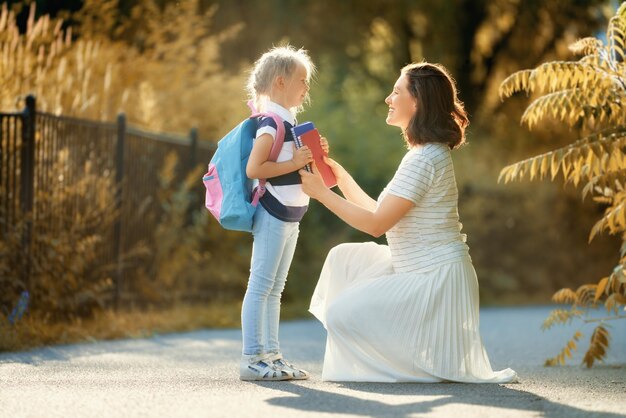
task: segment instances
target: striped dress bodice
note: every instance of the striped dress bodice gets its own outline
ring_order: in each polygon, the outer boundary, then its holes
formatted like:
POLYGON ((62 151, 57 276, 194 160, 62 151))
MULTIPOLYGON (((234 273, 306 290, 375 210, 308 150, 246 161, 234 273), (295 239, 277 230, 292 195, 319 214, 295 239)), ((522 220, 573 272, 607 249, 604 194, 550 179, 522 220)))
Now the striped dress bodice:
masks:
POLYGON ((452 261, 468 256, 468 248, 465 242, 467 236, 460 233, 462 226, 459 220, 457 204, 458 195, 450 149, 445 144, 428 143, 421 147, 412 149, 405 155, 392 180, 379 196, 379 203, 388 193, 411 201, 416 205, 392 228, 387 232, 386 236, 391 253, 393 267, 396 272, 426 271, 452 261))

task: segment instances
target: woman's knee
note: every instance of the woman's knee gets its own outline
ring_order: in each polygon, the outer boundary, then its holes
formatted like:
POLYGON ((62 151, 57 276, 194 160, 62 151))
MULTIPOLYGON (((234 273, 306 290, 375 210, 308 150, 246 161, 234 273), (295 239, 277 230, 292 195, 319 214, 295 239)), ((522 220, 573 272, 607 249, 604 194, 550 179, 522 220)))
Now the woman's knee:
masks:
POLYGON ((327 261, 335 259, 345 260, 345 259, 353 250, 357 246, 361 244, 357 243, 342 243, 332 248, 329 252, 327 256, 327 261))
POLYGON ((334 331, 349 328, 352 318, 353 314, 350 310, 346 309, 345 304, 335 302, 328 307, 326 314, 326 324, 328 328, 334 331))

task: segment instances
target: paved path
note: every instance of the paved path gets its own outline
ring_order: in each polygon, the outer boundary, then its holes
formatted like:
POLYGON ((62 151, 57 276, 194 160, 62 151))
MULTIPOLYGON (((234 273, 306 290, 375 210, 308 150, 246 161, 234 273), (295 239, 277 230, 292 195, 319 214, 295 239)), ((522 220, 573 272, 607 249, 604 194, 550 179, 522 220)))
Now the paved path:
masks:
MULTIPOLYGON (((576 328, 558 327, 548 332, 541 332, 540 326, 550 307, 527 308, 489 308, 481 310, 481 332, 495 370, 511 366, 521 375, 522 383, 508 385, 420 384, 327 383, 320 380, 324 350, 325 330, 315 321, 286 322, 280 326, 283 351, 295 362, 313 373, 312 380, 300 382, 246 383, 238 381, 238 355, 241 346, 239 330, 208 330, 143 339, 114 341, 52 347, 28 352, 0 354, 0 417, 225 417, 417 417, 626 417, 626 321, 613 321, 610 354, 605 364, 590 370, 579 366, 582 353, 577 354, 571 366, 556 368, 542 368, 543 359, 559 350, 576 328)), ((592 329, 584 328, 586 342, 592 329)))

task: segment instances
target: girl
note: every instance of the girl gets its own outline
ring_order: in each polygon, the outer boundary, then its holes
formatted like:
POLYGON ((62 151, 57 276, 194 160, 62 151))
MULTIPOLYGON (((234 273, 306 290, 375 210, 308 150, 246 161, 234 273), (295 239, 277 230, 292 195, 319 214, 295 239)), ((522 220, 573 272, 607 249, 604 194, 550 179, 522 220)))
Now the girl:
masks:
POLYGON ((376 201, 368 196, 340 164, 328 159, 346 200, 325 187, 318 176, 301 170, 304 191, 319 201, 353 227, 377 237, 385 233, 389 246, 373 243, 343 244, 330 250, 311 302, 310 310, 324 325, 328 332, 322 379, 334 381, 417 382, 439 382, 443 381, 505 383, 515 381, 518 375, 512 370, 493 371, 479 335, 478 298, 478 283, 459 220, 457 207, 458 195, 450 150, 463 144, 468 119, 452 79, 443 66, 421 62, 404 67, 386 102, 389 107, 386 123, 401 128, 408 150, 392 179, 376 201))
MULTIPOLYGON (((291 130, 296 123, 295 115, 308 100, 309 83, 315 68, 305 50, 286 46, 274 48, 264 54, 255 64, 248 81, 248 91, 258 110, 275 113, 284 120, 285 130, 284 143, 276 162, 268 160, 277 129, 273 118, 261 118, 246 171, 249 179, 267 178, 266 190, 256 209, 253 226, 253 246, 249 281, 242 307, 243 354, 240 366, 240 380, 274 380, 307 379, 310 373, 294 366, 283 358, 278 341, 280 300, 294 252, 299 232, 299 223, 308 208, 309 197, 303 193, 298 171, 313 160, 311 151, 305 146, 296 150, 291 130)), ((328 144, 323 140, 323 147, 328 151, 328 144)))

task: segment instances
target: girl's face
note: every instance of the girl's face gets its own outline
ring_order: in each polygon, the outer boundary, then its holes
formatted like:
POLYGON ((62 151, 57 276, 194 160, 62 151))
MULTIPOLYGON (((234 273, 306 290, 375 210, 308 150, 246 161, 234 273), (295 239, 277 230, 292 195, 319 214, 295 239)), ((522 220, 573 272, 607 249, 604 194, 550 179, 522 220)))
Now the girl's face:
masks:
POLYGON ((389 106, 389 111, 386 120, 387 124, 400 127, 403 131, 407 129, 411 119, 417 110, 417 101, 411 94, 408 89, 408 77, 404 74, 401 75, 396 82, 390 95, 385 99, 385 103, 389 106))
POLYGON ((296 68, 291 75, 284 78, 284 103, 282 103, 287 109, 300 106, 306 98, 309 88, 308 73, 304 65, 300 64, 297 64, 296 68))

